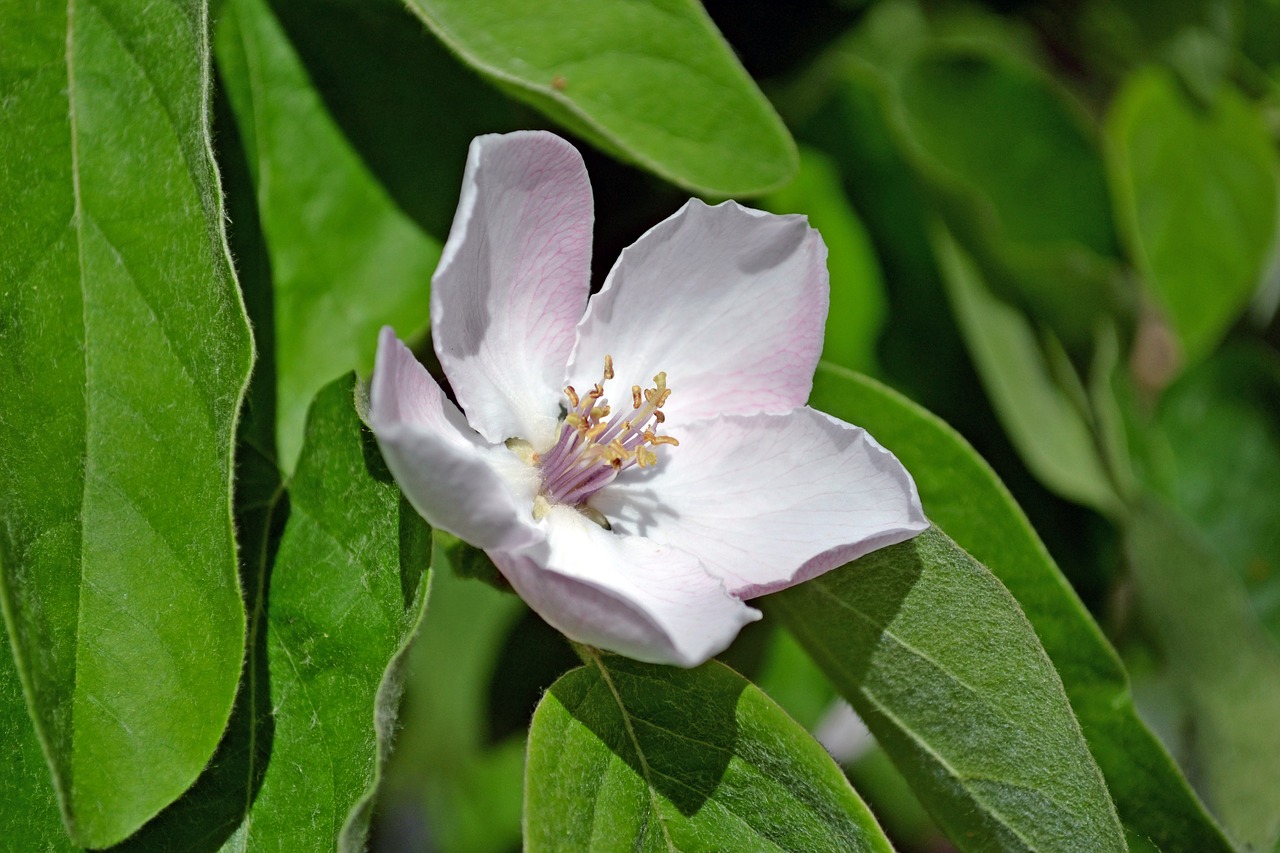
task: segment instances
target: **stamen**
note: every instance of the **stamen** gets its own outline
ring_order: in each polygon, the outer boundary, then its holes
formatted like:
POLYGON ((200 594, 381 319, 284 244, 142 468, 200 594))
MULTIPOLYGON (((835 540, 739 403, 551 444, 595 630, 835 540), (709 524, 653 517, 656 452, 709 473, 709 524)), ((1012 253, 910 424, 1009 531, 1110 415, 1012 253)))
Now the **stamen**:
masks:
POLYGON ((615 378, 613 358, 606 354, 604 361, 603 380, 581 396, 572 385, 563 390, 569 403, 558 440, 550 450, 532 460, 542 471, 542 485, 539 495, 540 506, 558 502, 585 510, 589 498, 617 477, 619 473, 633 466, 648 468, 658 464, 656 448, 663 445, 679 447, 679 441, 671 436, 657 434, 656 429, 667 420, 661 408, 672 394, 666 383, 666 372, 660 372, 653 377, 654 387, 631 386, 632 409, 614 414, 604 394, 604 383, 615 378))

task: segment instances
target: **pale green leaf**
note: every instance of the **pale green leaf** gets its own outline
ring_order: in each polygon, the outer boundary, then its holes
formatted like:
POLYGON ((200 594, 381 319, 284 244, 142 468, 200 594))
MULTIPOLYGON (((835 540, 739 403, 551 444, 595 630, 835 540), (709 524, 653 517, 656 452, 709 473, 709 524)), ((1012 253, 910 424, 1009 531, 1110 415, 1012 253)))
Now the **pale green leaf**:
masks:
POLYGON ((990 294, 972 261, 944 229, 938 228, 933 235, 935 252, 956 320, 988 396, 1009 437, 1029 469, 1045 485, 1062 496, 1115 516, 1123 509, 1086 418, 1086 407, 1065 392, 1052 371, 1034 328, 1024 314, 990 294))
POLYGON ((1280 761, 1280 731, 1274 723, 1280 718, 1280 651, 1252 614, 1239 579, 1217 559, 1185 521, 1152 501, 1139 505, 1128 530, 1127 551, 1139 588, 1142 606, 1164 650, 1166 666, 1189 697, 1194 721, 1193 746, 1207 799, 1234 838, 1249 850, 1272 850, 1280 841, 1280 761))
POLYGON ((204 2, 73 2, 5 4, 0 16, 6 46, 0 58, 0 96, 6 115, 0 135, 0 190, 5 248, 0 264, 0 397, 0 493, 5 495, 0 533, 0 597, 31 714, 50 765, 65 821, 77 841, 101 847, 124 838, 182 793, 206 765, 226 724, 236 692, 245 628, 231 518, 231 452, 235 419, 251 364, 250 336, 224 241, 222 201, 210 149, 208 116, 207 11, 204 2))
POLYGON ((367 373, 371 368, 379 327, 391 324, 406 339, 424 331, 428 318, 430 280, 441 246, 402 211, 380 185, 337 126, 266 0, 227 0, 219 22, 216 45, 219 74, 227 89, 255 182, 262 228, 271 263, 278 408, 276 435, 281 466, 290 471, 300 447, 307 406, 321 386, 352 369, 367 373))
POLYGON ((1280 643, 1280 498, 1280 369, 1280 360, 1274 351, 1255 346, 1230 345, 1190 370, 1163 394, 1155 418, 1166 454, 1163 486, 1171 501, 1203 535, 1204 542, 1244 584, 1253 612, 1280 643))

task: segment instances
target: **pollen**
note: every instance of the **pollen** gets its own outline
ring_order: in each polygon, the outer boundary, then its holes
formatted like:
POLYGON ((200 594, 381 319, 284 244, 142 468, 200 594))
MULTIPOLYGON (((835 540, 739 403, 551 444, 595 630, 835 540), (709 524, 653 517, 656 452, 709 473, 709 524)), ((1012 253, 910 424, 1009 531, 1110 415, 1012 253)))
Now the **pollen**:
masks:
POLYGON ((567 405, 558 439, 554 447, 536 459, 542 475, 542 486, 538 496, 540 501, 568 505, 586 509, 586 500, 630 467, 651 468, 659 462, 658 447, 680 445, 675 437, 656 433, 666 419, 662 409, 672 393, 664 371, 654 375, 652 387, 631 386, 631 406, 614 412, 605 396, 604 383, 616 378, 612 356, 605 355, 602 380, 581 396, 572 385, 563 389, 567 405))

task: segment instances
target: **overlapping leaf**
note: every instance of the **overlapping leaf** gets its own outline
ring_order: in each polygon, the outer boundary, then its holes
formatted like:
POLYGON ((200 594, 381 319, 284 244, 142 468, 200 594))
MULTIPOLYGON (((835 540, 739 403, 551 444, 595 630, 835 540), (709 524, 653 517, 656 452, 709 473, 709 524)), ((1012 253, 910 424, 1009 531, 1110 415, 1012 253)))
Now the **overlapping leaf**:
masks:
POLYGON ((864 425, 912 470, 928 515, 993 572, 1017 600, 1058 673, 1093 756, 1101 768, 1123 824, 1131 834, 1151 840, 1165 851, 1228 851, 1229 844, 1189 788, 1163 747, 1137 716, 1125 673, 1115 654, 1002 484, 964 440, 941 421, 883 386, 847 371, 822 365, 818 372, 811 401, 815 406, 864 425))
POLYGON ((351 369, 370 370, 378 328, 389 323, 407 338, 426 327, 430 276, 440 253, 440 241, 428 235, 396 205, 336 126, 278 20, 264 0, 229 0, 222 11, 216 42, 219 72, 227 90, 254 177, 262 227, 271 262, 274 296, 274 355, 277 368, 277 441, 282 468, 290 470, 300 448, 306 407, 321 386, 351 369))
POLYGON ((126 836, 188 788, 210 757, 232 710, 246 622, 237 580, 230 502, 231 452, 235 419, 251 363, 250 336, 225 247, 221 198, 208 141, 207 9, 204 3, 106 1, 8 5, 0 13, 7 44, 0 61, 0 90, 6 114, 0 145, 5 247, 0 269, 6 292, 0 303, 0 397, 0 491, 4 496, 0 541, 0 597, 31 714, 50 765, 65 821, 77 841, 102 847, 126 836))
POLYGON ((988 571, 934 527, 906 543, 886 548, 809 582, 770 597, 767 602, 857 710, 939 824, 955 842, 970 850, 1125 851, 1124 836, 1102 777, 1089 752, 1056 672, 1014 599, 988 571))
POLYGON ((1251 613, 1241 583, 1180 518, 1152 501, 1139 505, 1129 529, 1126 547, 1141 591, 1143 607, 1166 654, 1168 669, 1190 700, 1194 720, 1193 743, 1207 796, 1229 831, 1247 850, 1273 850, 1280 841, 1280 764, 1273 759, 1280 749, 1280 734, 1273 722, 1280 717, 1280 651, 1251 613))
POLYGON ((693 670, 656 666, 586 650, 588 664, 555 682, 540 704, 531 727, 526 788, 526 849, 531 851, 761 849, 793 851, 888 851, 892 849, 867 809, 823 748, 756 687, 715 661, 693 670))
POLYGON ((402 681, 404 652, 424 613, 431 546, 429 528, 401 496, 384 467, 371 435, 358 423, 349 378, 332 382, 318 395, 309 415, 306 442, 286 495, 278 491, 259 520, 264 529, 245 534, 259 546, 247 568, 253 603, 248 659, 235 715, 212 763, 188 794, 127 842, 126 851, 288 849, 357 851, 363 849, 373 795, 389 746, 402 681), (270 533, 284 523, 277 547, 270 533))
POLYGON ((1026 316, 990 293, 970 257, 940 225, 934 233, 935 252, 955 317, 988 396, 1005 429, 1028 468, 1049 488, 1068 499, 1088 505, 1114 517, 1123 506, 1111 475, 1093 439, 1085 399, 1073 399, 1062 387, 1051 369, 1040 341, 1026 316))
POLYGON ((1199 360, 1217 343, 1253 293, 1276 232, 1277 192, 1276 156, 1271 136, 1256 108, 1232 88, 1226 88, 1209 108, 1191 102, 1171 75, 1151 68, 1135 74, 1117 97, 1106 120, 1113 182, 1122 230, 1136 262, 1179 337, 1188 360, 1199 360))

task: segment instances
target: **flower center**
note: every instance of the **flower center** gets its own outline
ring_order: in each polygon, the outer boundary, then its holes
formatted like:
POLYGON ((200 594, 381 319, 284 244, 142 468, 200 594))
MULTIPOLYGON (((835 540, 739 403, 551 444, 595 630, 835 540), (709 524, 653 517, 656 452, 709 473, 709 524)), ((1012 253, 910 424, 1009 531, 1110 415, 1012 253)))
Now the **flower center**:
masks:
MULTIPOLYGON (((624 470, 633 466, 649 467, 657 463, 656 447, 660 445, 679 445, 674 437, 656 434, 656 428, 666 420, 662 408, 672 391, 667 388, 665 371, 654 376, 654 387, 645 389, 633 384, 631 391, 631 408, 613 413, 600 382, 581 396, 571 385, 565 388, 568 406, 557 442, 549 451, 535 460, 541 471, 543 484, 538 497, 552 503, 579 506, 624 470)), ((606 355, 602 382, 614 379, 613 359, 606 355)))

